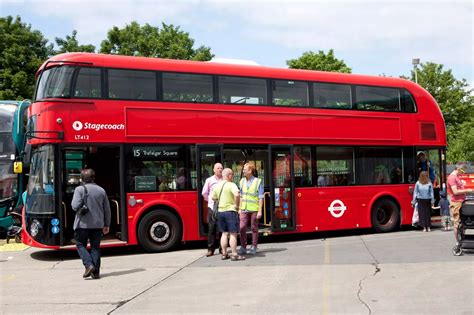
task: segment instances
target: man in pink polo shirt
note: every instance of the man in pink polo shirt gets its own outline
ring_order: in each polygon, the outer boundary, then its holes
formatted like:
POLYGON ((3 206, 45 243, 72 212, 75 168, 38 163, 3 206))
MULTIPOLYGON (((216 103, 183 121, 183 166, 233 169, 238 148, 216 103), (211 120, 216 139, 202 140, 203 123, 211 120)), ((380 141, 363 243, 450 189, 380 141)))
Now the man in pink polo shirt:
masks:
POLYGON ((214 200, 210 197, 215 187, 219 182, 223 180, 222 174, 223 168, 222 163, 216 163, 213 169, 214 175, 206 179, 204 186, 202 190, 202 196, 208 203, 208 250, 206 256, 209 257, 214 255, 214 252, 217 247, 219 243, 219 238, 217 238, 217 222, 214 220, 212 215, 213 211, 214 200))
POLYGON ((474 191, 471 189, 465 189, 463 183, 457 174, 461 174, 465 172, 465 163, 457 163, 454 171, 448 176, 447 185, 447 190, 450 197, 450 212, 453 224, 455 237, 458 247, 458 251, 460 250, 459 245, 458 233, 458 229, 460 221, 460 211, 463 202, 466 198, 466 193, 474 191))

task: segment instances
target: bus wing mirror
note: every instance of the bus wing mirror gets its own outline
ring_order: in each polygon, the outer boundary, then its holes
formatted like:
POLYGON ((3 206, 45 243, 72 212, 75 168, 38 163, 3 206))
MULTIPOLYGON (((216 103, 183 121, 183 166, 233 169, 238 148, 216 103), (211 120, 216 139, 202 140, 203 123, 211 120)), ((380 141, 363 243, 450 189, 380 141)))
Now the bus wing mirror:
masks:
POLYGON ((15 161, 14 164, 13 170, 15 174, 19 174, 23 173, 23 163, 19 161, 15 161))

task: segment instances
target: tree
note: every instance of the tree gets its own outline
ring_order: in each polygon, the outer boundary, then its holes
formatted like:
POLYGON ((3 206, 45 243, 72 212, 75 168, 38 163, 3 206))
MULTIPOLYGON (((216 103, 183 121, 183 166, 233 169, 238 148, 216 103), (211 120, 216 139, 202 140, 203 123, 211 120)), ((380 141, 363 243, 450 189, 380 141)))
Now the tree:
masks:
POLYGON ((43 37, 42 33, 36 30, 31 30, 31 25, 26 25, 18 15, 15 19, 11 16, 4 17, 0 18, 0 99, 11 99, 9 100, 31 98, 33 95, 35 83, 35 74, 43 61, 53 54, 53 44, 48 44, 48 40, 43 37))
POLYGON ((448 129, 448 143, 447 160, 449 164, 454 164, 460 161, 474 161, 474 120, 463 122, 458 128, 452 127, 448 129))
POLYGON ((90 44, 88 45, 79 45, 79 44, 76 38, 77 32, 76 30, 73 30, 71 36, 67 35, 65 39, 62 39, 57 37, 56 36, 55 41, 59 48, 60 49, 56 51, 57 54, 61 53, 72 52, 87 52, 94 53, 95 51, 95 46, 90 44))
MULTIPOLYGON (((459 80, 455 78, 450 69, 445 71, 443 65, 430 62, 421 64, 417 74, 418 84, 427 90, 436 100, 440 108, 445 120, 447 131, 448 144, 447 159, 448 163, 455 163, 459 161, 474 161, 474 100, 473 89, 470 89, 466 79, 459 80)), ((411 72, 411 80, 415 82, 415 73, 413 69, 411 72)))
POLYGON ((343 60, 338 59, 334 56, 334 52, 331 48, 326 55, 321 49, 318 53, 315 53, 310 51, 306 52, 300 57, 296 59, 292 59, 287 61, 288 68, 297 69, 301 69, 314 70, 334 72, 351 73, 352 70, 345 64, 343 60))
MULTIPOLYGON (((469 85, 465 79, 457 80, 450 69, 446 71, 443 69, 443 65, 430 62, 420 64, 420 68, 417 73, 418 84, 427 90, 435 99, 439 105, 445 119, 445 123, 448 128, 452 126, 456 127, 466 121, 470 120, 474 112, 474 101, 473 90, 469 89, 469 85)), ((411 80, 415 82, 415 73, 413 69, 411 72, 411 80)))
POLYGON ((121 29, 115 26, 108 32, 107 39, 102 41, 100 52, 125 55, 155 57, 177 59, 206 61, 211 59, 214 55, 210 53, 210 48, 202 46, 196 49, 193 48, 194 40, 189 37, 189 33, 180 30, 179 26, 177 27, 163 23, 161 29, 147 24, 141 26, 135 21, 121 29))

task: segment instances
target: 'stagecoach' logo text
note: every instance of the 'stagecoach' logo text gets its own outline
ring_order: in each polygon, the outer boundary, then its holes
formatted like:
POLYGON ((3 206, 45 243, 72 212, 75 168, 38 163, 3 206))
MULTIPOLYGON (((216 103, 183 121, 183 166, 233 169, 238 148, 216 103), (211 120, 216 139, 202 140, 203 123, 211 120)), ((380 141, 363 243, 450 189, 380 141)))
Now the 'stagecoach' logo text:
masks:
POLYGON ((83 124, 82 122, 78 121, 74 121, 72 125, 73 129, 77 131, 79 131, 83 129, 86 130, 93 130, 99 132, 97 131, 104 130, 124 130, 126 125, 122 124, 98 124, 86 122, 83 124))

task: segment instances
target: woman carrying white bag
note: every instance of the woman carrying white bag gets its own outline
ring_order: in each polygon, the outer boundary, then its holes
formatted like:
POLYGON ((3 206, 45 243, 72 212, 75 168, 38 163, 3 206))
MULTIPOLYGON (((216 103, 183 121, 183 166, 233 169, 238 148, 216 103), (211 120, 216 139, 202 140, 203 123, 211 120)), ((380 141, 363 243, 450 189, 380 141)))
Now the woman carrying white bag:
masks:
POLYGON ((412 204, 417 204, 416 208, 418 213, 419 219, 419 224, 423 229, 424 232, 431 232, 431 209, 434 205, 434 196, 433 187, 428 175, 429 172, 423 171, 420 173, 419 180, 416 182, 413 197, 412 204))

